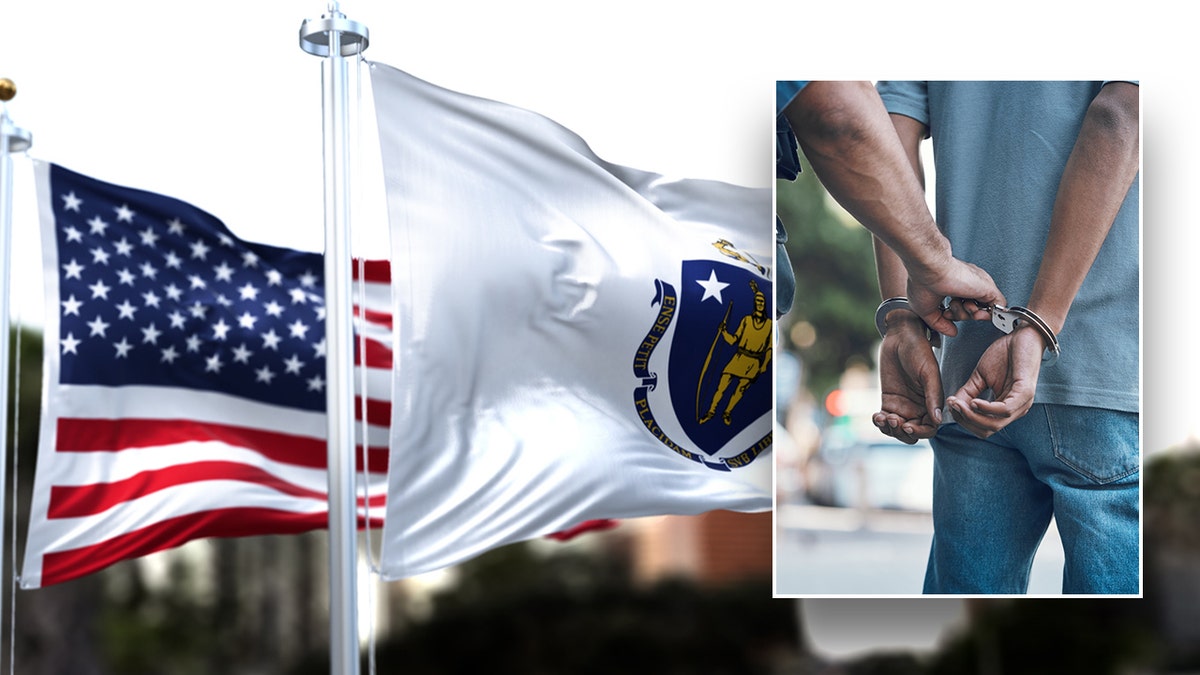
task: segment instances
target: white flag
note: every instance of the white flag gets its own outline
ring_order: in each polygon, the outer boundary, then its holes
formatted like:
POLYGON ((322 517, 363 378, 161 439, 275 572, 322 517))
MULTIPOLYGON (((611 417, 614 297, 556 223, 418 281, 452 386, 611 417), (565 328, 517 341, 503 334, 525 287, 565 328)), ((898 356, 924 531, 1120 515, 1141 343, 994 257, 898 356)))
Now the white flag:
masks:
POLYGON ((711 181, 675 180, 610 164, 596 157, 582 139, 548 119, 510 106, 447 91, 382 64, 370 65, 386 184, 392 247, 396 357, 388 499, 382 558, 384 577, 401 578, 459 563, 497 546, 551 533, 590 519, 697 513, 715 509, 758 511, 771 509, 772 206, 770 189, 753 189, 711 181))

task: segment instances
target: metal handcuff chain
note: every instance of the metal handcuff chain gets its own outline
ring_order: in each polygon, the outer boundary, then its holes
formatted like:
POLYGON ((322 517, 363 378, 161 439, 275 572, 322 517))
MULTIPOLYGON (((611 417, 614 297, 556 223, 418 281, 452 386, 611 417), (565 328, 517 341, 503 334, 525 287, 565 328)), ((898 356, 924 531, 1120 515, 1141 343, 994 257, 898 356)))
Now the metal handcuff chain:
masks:
POLYGON ((1045 344, 1045 348, 1042 359, 1045 366, 1054 365, 1061 353, 1061 348, 1057 336, 1047 323, 1038 315, 1030 309, 1020 306, 1013 306, 1005 307, 998 305, 994 305, 988 308, 991 312, 993 325, 1006 334, 1010 334, 1023 323, 1027 323, 1040 333, 1045 344))
MULTIPOLYGON (((1044 342, 1043 364, 1047 366, 1054 364, 1061 354, 1061 347, 1056 334, 1042 318, 1030 309, 1020 306, 983 305, 982 309, 987 309, 991 314, 993 325, 1006 334, 1010 334, 1022 324, 1027 323, 1037 330, 1044 342)), ((880 336, 884 337, 887 331, 886 314, 897 309, 912 309, 906 296, 898 296, 886 299, 880 304, 875 313, 875 323, 880 336)), ((926 325, 927 337, 934 348, 941 347, 941 334, 926 325)), ((948 303, 942 309, 948 308, 948 303)))

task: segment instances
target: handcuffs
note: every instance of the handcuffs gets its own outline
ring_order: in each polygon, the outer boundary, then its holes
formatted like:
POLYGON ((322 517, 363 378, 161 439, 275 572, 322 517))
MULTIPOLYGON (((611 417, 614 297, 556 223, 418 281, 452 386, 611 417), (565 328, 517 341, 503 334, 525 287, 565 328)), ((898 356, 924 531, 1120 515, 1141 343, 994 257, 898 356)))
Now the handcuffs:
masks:
MULTIPOLYGON (((1042 360, 1045 366, 1054 365, 1061 353, 1060 345, 1055 333, 1043 319, 1030 309, 1020 306, 980 305, 990 312, 992 324, 1006 334, 1010 334, 1021 325, 1027 323, 1036 329, 1043 338, 1045 346, 1042 360)), ((885 299, 876 310, 875 323, 881 337, 885 336, 887 331, 886 315, 896 309, 911 309, 908 299, 902 296, 885 299)), ((925 325, 926 336, 934 348, 941 348, 941 334, 925 325)), ((948 302, 941 307, 943 311, 949 307, 948 302)))

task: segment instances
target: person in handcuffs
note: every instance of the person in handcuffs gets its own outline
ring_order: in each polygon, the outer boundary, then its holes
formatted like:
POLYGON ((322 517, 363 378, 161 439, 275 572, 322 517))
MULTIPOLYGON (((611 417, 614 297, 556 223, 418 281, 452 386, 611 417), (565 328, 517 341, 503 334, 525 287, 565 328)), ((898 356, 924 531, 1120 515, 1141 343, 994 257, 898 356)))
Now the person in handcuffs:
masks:
POLYGON ((882 297, 877 323, 883 336, 880 358, 881 409, 872 419, 881 432, 910 443, 929 437, 935 452, 933 495, 934 534, 924 584, 925 593, 1026 593, 1033 558, 1053 517, 1064 546, 1063 593, 1139 594, 1139 168, 1140 164, 1139 89, 1136 82, 968 82, 880 82, 877 87, 917 178, 923 177, 918 146, 928 136, 935 147, 937 221, 958 257, 987 271, 1007 296, 1022 306, 953 298, 940 317, 959 322, 957 334, 940 341, 940 359, 934 352, 929 324, 900 301, 909 282, 902 261, 877 238, 876 255, 882 297))

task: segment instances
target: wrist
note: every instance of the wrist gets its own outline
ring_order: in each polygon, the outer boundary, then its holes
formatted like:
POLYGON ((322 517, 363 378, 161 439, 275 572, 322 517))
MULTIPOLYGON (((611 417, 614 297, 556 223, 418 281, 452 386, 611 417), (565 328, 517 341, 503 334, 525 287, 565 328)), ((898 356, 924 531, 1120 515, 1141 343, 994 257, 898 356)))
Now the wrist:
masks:
POLYGON ((1015 330, 1028 327, 1040 335, 1044 345, 1044 351, 1043 360, 1046 365, 1054 365, 1061 353, 1061 348, 1057 336, 1057 332, 1037 313, 1025 307, 1016 306, 1004 307, 997 306, 993 308, 993 324, 1004 332, 1012 334, 1015 330))
POLYGON ((897 296, 884 300, 876 310, 875 323, 881 338, 885 338, 891 329, 902 330, 920 330, 925 337, 935 347, 941 347, 941 334, 933 330, 925 323, 921 317, 912 310, 907 298, 902 296, 897 296))
POLYGON ((1031 300, 1027 308, 1041 318, 1044 323, 1052 330, 1055 335, 1061 332, 1065 324, 1066 316, 1066 311, 1059 311, 1052 307, 1040 302, 1035 302, 1031 300))
POLYGON ((916 248, 912 255, 905 259, 905 266, 911 277, 923 285, 933 287, 946 275, 954 259, 950 242, 937 228, 934 223, 930 220, 929 234, 916 248))
POLYGON ((923 334, 928 329, 923 320, 914 312, 910 309, 902 308, 897 308, 886 313, 884 319, 887 334, 891 334, 897 332, 904 332, 919 331, 923 334))

